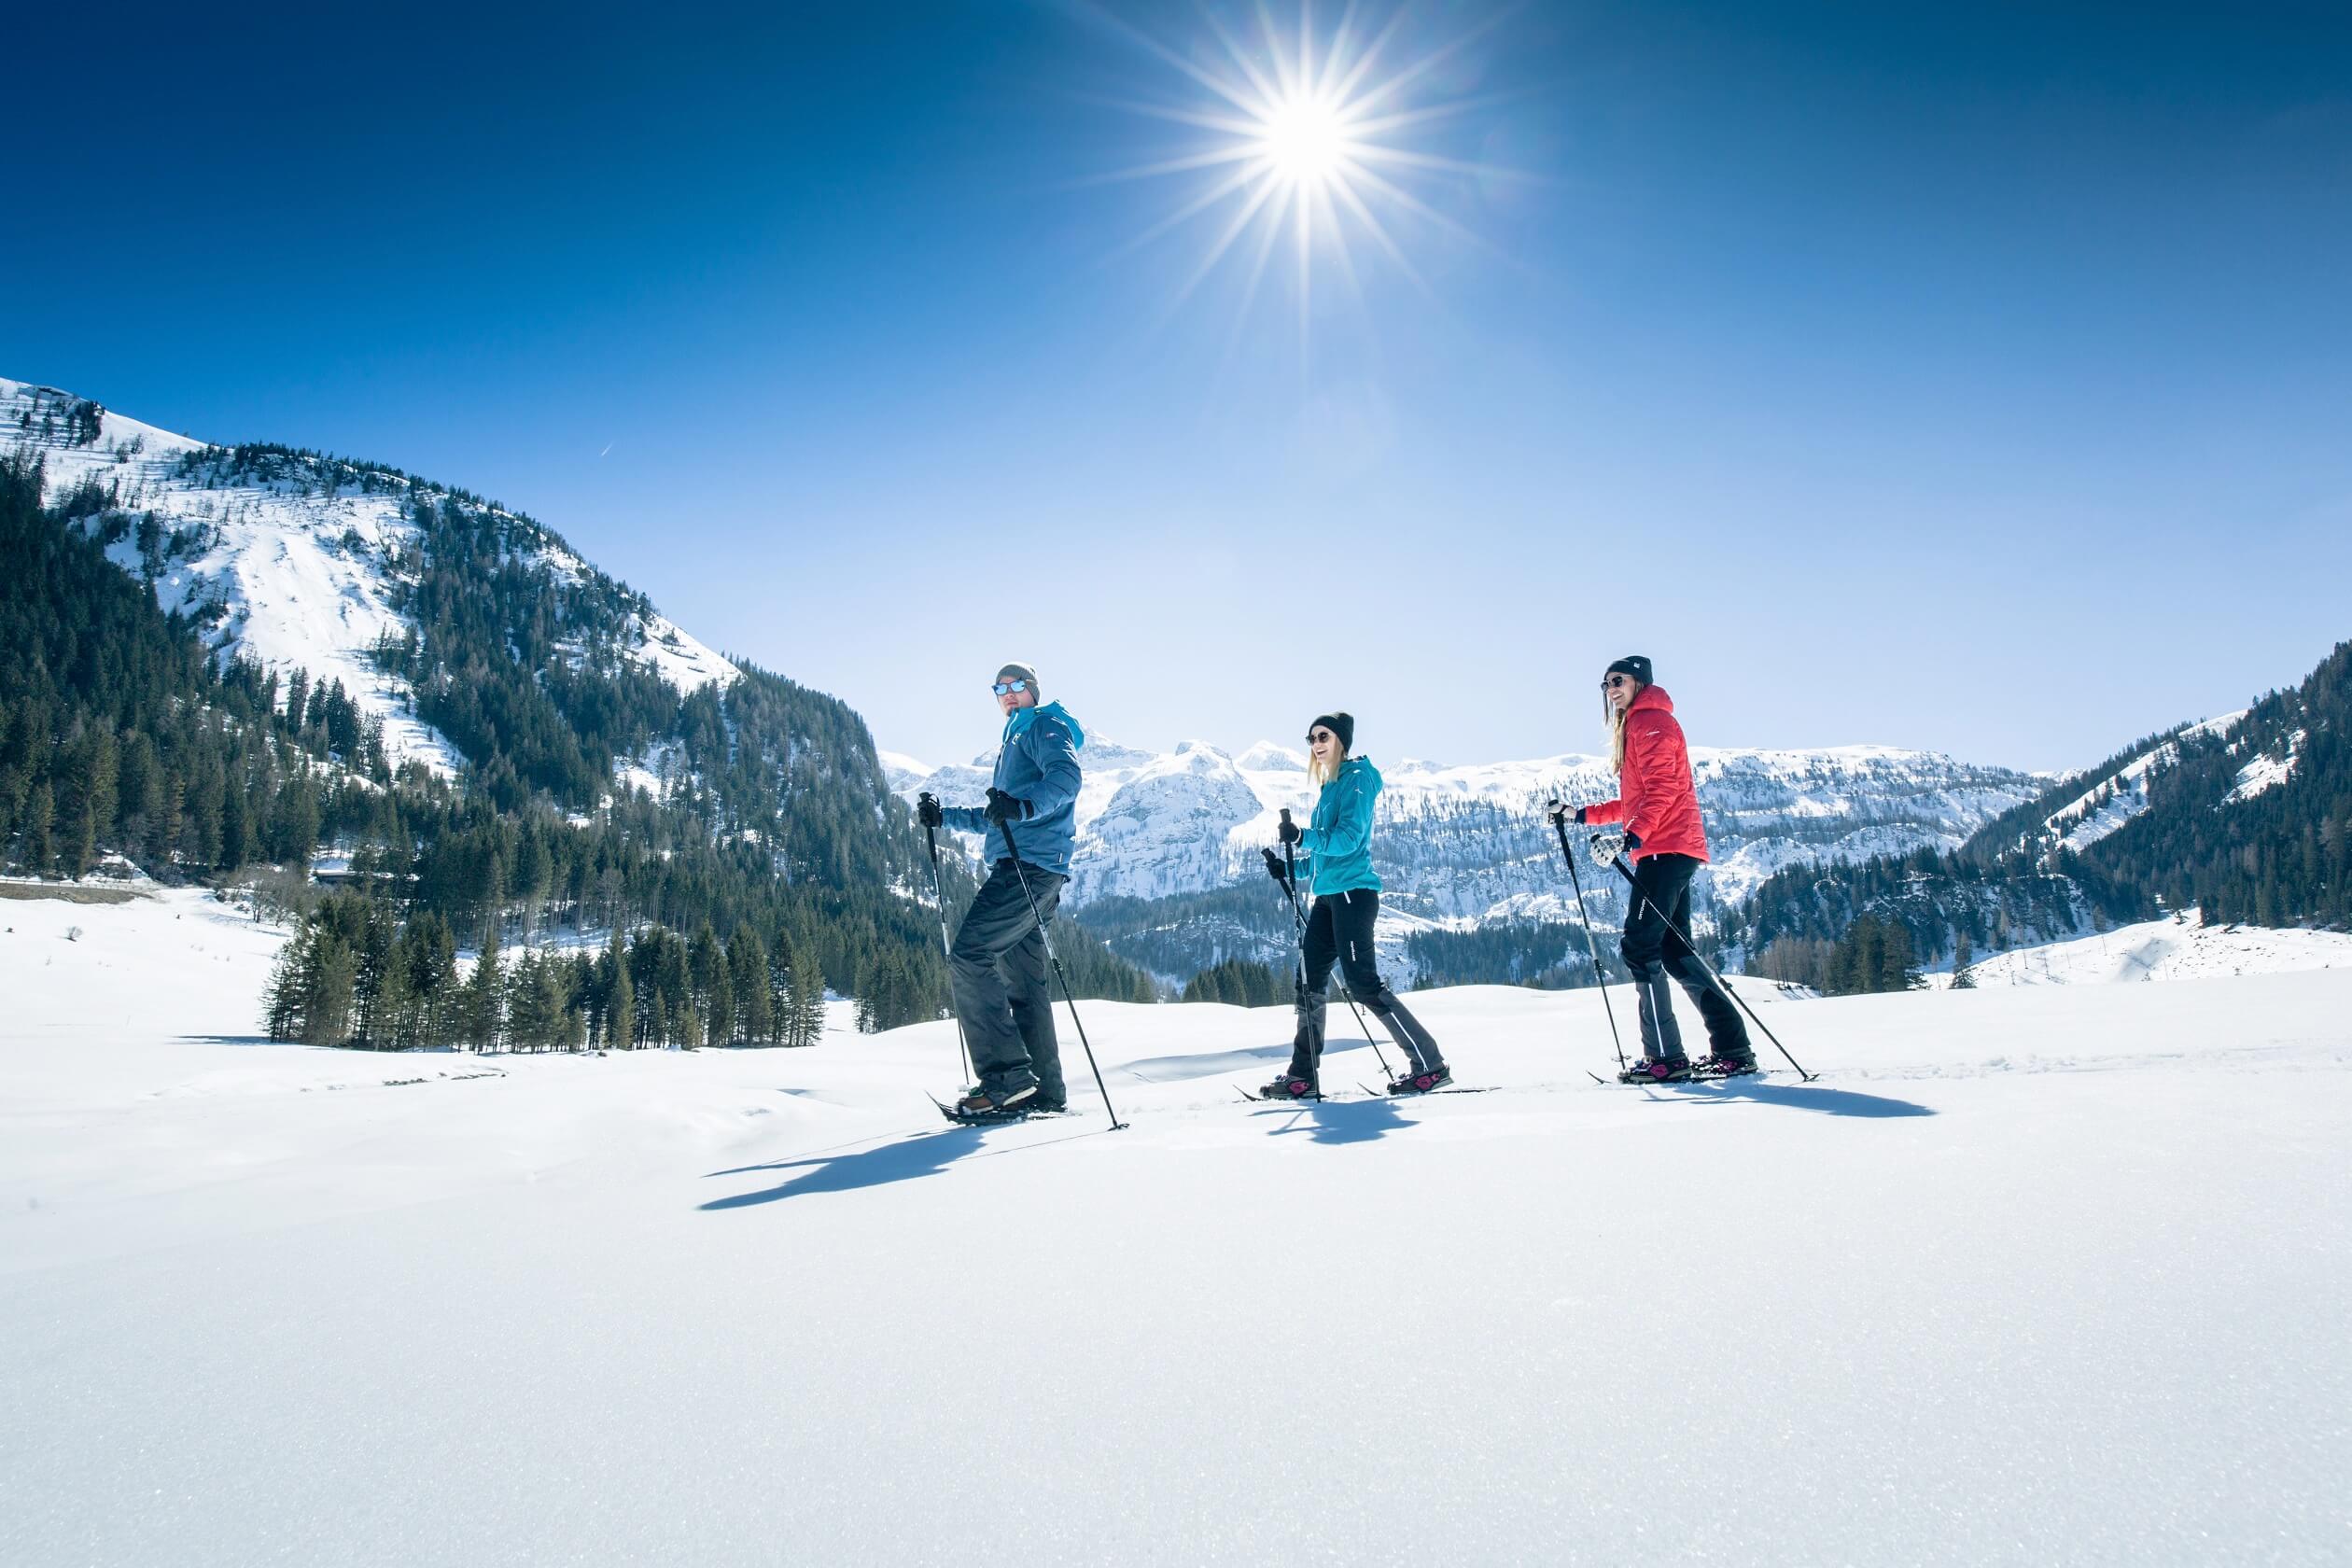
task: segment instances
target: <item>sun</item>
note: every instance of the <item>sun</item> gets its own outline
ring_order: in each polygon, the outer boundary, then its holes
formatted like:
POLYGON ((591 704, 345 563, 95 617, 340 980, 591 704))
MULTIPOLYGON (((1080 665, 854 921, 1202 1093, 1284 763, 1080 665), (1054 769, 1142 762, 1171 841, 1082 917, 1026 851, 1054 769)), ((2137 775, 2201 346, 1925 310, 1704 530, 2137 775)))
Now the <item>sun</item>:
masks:
POLYGON ((1139 248, 1188 227, 1208 231, 1205 253, 1169 303, 1170 314, 1228 259, 1244 270, 1240 307, 1246 315, 1277 254, 1287 252, 1303 343, 1317 273, 1328 266, 1362 300, 1363 279, 1356 252, 1362 245, 1433 299, 1407 249, 1431 235, 1479 244, 1457 216, 1461 188, 1519 175, 1481 161, 1454 158, 1429 144, 1447 123, 1483 105, 1476 100, 1433 98, 1433 86, 1483 27, 1443 38, 1427 36, 1416 8, 1403 4, 1376 28, 1351 2, 1330 30, 1318 30, 1309 0, 1299 0, 1295 25, 1278 21, 1269 4, 1254 7, 1258 28, 1249 37, 1234 34, 1212 9, 1200 12, 1222 60, 1178 49, 1131 27, 1119 29, 1184 78, 1185 96, 1169 102, 1124 102, 1121 107, 1190 128, 1191 141, 1155 161, 1112 174, 1110 179, 1173 177, 1191 187, 1174 208, 1121 248, 1139 248))
POLYGON ((1294 186, 1318 185, 1340 175, 1347 168, 1350 149, 1347 117, 1339 107, 1311 97, 1297 96, 1271 105, 1258 133, 1259 150, 1276 177, 1294 186))

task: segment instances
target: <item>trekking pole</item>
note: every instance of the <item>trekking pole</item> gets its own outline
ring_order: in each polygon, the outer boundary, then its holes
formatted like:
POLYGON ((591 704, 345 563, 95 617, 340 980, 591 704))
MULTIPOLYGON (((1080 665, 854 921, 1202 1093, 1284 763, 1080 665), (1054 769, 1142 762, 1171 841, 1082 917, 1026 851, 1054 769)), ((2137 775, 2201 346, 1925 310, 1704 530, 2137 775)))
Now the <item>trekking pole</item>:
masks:
MULTIPOLYGON (((1692 958, 1707 974, 1712 982, 1736 1003, 1743 1014, 1760 1029, 1805 1082, 1813 1082, 1815 1076, 1802 1068, 1764 1022, 1699 952, 1687 932, 1679 926, 1641 889, 1632 871, 1620 850, 1610 862, 1670 931, 1680 940, 1692 958)), ((1594 840, 1597 847, 1600 834, 1594 840)))
MULTIPOLYGON (((1306 932, 1306 917, 1298 903, 1295 889, 1295 874, 1294 842, 1284 838, 1283 845, 1286 876, 1285 890, 1291 903, 1300 945, 1298 974, 1303 991, 1305 978, 1305 964, 1303 947, 1306 932)), ((1384 1076, 1393 1076, 1378 1044, 1376 1037, 1365 1023, 1350 988, 1343 978, 1340 983, 1342 995, 1366 1041, 1374 1050, 1384 1076)), ((1285 806, 1280 810, 1281 820, 1286 826, 1291 824, 1291 810, 1285 806)))
POLYGON ((1008 824, 998 823, 1051 966, 1061 987, 1092 1072, 1111 1118, 1111 1130, 1121 1130, 1129 1126, 1117 1118, 1085 1030, 1067 978, 1055 952, 1044 922, 1015 851, 1008 824))
MULTIPOLYGON (((1613 1006, 1609 1001, 1607 984, 1581 889, 1580 876, 1565 831, 1565 822, 1563 818, 1555 818, 1556 833, 1570 872, 1575 895, 1591 959, 1595 966, 1597 984, 1601 991, 1620 1071, 1624 1071, 1628 1064, 1622 1049, 1621 1037, 1614 1019, 1613 1006)), ((1556 808, 1561 804, 1555 799, 1549 804, 1556 808)))
MULTIPOLYGON (((934 885, 935 898, 938 903, 943 944, 943 955, 953 968, 952 945, 941 876, 939 856, 933 826, 926 822, 926 833, 934 885)), ((952 1006, 952 983, 951 979, 951 1011, 955 1014, 958 1032, 967 1081, 975 1078, 960 1013, 952 1006)))

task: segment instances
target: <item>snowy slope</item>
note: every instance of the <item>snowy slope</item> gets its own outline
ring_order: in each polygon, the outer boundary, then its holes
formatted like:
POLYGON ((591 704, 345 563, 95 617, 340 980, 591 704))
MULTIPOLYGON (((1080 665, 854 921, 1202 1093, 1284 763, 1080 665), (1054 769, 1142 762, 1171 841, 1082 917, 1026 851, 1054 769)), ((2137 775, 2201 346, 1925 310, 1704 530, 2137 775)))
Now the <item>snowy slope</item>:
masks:
MULTIPOLYGON (((2188 725, 2107 777, 2093 781, 2083 793, 2055 812, 2044 822, 2045 831, 2066 849, 2079 853, 2149 809, 2149 777, 2178 761, 2182 742, 2203 737, 2226 735, 2247 714, 2244 709, 2188 725)), ((2246 791, 2260 792, 2260 785, 2246 791)))
MULTIPOLYGON (((1297 1109, 1240 1104, 1230 1086, 1267 1071, 1284 1019, 1231 1008, 1089 1005, 1087 1024, 1128 1131, 1105 1132, 1089 1084, 1077 1118, 978 1132, 944 1127, 921 1096, 955 1083, 957 1045, 945 1022, 807 1049, 561 1057, 382 1057, 240 1043, 229 1012, 135 1005, 62 1032, 10 1014, 0 1045, 0 1561, 217 1564, 1372 1561, 2013 1564, 2340 1561, 2346 1533, 2352 1239, 2352 972, 2145 985, 2023 987, 1756 1004, 1820 1076, 1653 1093, 1592 1084, 1612 1059, 1596 995, 1466 988, 1415 999, 1477 1094, 1297 1109)), ((103 956, 192 916, 165 899, 111 909, 0 905, 0 983, 15 995, 36 970, 100 982, 103 956)), ((1369 1052, 1337 1037, 1334 1085, 1369 1073, 1369 1052)))
MULTIPOLYGON (((2118 927, 2100 934, 1995 954, 1971 964, 1969 973, 1980 987, 2168 981, 2328 969, 2352 970, 2352 933, 2296 928, 2204 927, 2192 909, 2177 917, 2118 927)), ((1949 973, 1930 976, 1930 984, 1949 985, 1949 973)))
MULTIPOLYGON (((446 738, 411 714, 405 683, 378 670, 368 655, 380 637, 415 629, 399 609, 398 559, 418 538, 407 511, 415 499, 443 494, 438 486, 377 470, 365 477, 327 458, 276 466, 266 475, 231 462, 230 452, 105 411, 96 441, 78 441, 67 412, 84 400, 68 393, 0 378, 0 440, 34 448, 46 464, 46 498, 53 503, 87 482, 112 489, 111 511, 154 518, 161 534, 183 544, 154 563, 143 557, 135 532, 114 542, 108 554, 135 577, 152 573, 158 603, 199 620, 213 646, 284 671, 308 669, 316 682, 341 681, 366 716, 383 723, 386 754, 395 768, 412 758, 446 774, 464 763, 446 738)), ((739 677, 732 665, 656 614, 634 625, 636 660, 682 691, 739 677)), ((539 555, 560 571, 586 573, 589 567, 553 536, 539 530, 539 555)))

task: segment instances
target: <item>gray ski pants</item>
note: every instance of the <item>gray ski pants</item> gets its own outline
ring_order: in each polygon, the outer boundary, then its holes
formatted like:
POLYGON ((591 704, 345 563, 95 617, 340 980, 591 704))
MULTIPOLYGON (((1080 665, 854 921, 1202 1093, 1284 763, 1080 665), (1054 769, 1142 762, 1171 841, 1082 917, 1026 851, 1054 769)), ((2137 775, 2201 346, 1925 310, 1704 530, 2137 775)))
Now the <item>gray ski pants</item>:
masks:
POLYGON ((1008 859, 998 861, 963 918, 951 945, 950 963, 954 998, 982 1090, 999 1100, 1033 1084, 1046 1101, 1063 1102, 1066 1093, 1052 1013, 1044 944, 1023 889, 1022 875, 1043 918, 1051 920, 1067 877, 1008 859))

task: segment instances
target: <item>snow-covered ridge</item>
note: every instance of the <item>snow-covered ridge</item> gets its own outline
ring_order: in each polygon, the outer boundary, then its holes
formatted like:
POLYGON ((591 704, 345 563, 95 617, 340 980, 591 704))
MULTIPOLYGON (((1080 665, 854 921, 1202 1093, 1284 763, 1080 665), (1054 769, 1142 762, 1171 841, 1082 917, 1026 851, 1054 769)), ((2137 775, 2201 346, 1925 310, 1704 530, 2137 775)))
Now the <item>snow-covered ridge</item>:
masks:
POLYGON ((2151 775, 2178 761, 2182 742, 2203 737, 2226 735, 2247 714, 2243 709, 2187 726, 2092 787, 2045 819, 2044 828, 2064 847, 2077 853, 2104 838, 2149 808, 2148 782, 2151 775))
MULTIPOLYGON (((0 441, 35 452, 45 464, 45 500, 53 505, 89 483, 112 492, 111 511, 137 521, 107 552, 128 573, 151 581, 160 606, 193 619, 222 654, 241 654, 282 672, 306 668, 318 683, 340 681, 366 716, 382 723, 387 758, 395 767, 412 760, 446 774, 465 762, 448 739, 415 717, 406 681, 377 667, 370 650, 418 628, 399 609, 398 561, 413 556, 419 532, 409 513, 413 498, 445 494, 436 485, 373 469, 362 484, 356 470, 324 458, 279 477, 264 477, 229 463, 230 450, 131 419, 68 392, 0 378, 0 441), (190 463, 208 451, 219 455, 218 463, 190 463)), ((735 665, 656 613, 637 616, 628 656, 683 693, 740 678, 735 665)), ((536 560, 559 572, 587 577, 595 570, 549 532, 529 523, 536 560)))
POLYGON ((2260 751, 2240 768, 2233 787, 2224 797, 2225 803, 2233 804, 2252 799, 2283 783, 2292 777, 2303 746, 2307 738, 2308 731, 2298 727, 2288 738, 2285 755, 2277 758, 2260 751))

